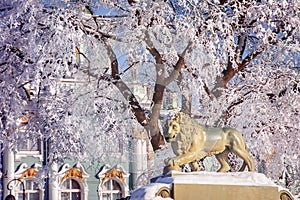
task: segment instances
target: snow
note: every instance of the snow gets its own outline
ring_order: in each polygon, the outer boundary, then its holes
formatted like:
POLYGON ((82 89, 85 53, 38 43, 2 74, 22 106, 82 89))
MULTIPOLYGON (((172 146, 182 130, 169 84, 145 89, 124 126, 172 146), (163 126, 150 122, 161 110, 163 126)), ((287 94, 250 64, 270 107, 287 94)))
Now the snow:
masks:
POLYGON ((229 185, 252 186, 262 186, 277 187, 279 191, 284 189, 278 186, 274 183, 262 173, 252 172, 232 172, 228 173, 208 172, 191 172, 187 173, 183 172, 171 171, 165 176, 156 177, 155 182, 147 185, 136 190, 131 193, 131 199, 136 200, 159 200, 157 199, 171 200, 172 198, 155 197, 155 194, 163 187, 167 187, 171 190, 173 184, 187 184, 210 185, 229 185))
POLYGON ((254 172, 232 172, 228 173, 210 172, 192 172, 188 173, 172 171, 171 173, 173 177, 160 178, 156 180, 158 181, 156 182, 164 182, 168 183, 171 181, 175 184, 201 184, 224 185, 232 185, 265 186, 278 186, 274 183, 268 178, 263 174, 254 172))
POLYGON ((173 198, 169 198, 155 197, 156 192, 160 189, 160 188, 165 187, 171 188, 171 184, 161 183, 152 183, 143 187, 136 189, 131 195, 130 199, 133 200, 157 200, 162 199, 167 200, 167 199, 171 200, 173 198))

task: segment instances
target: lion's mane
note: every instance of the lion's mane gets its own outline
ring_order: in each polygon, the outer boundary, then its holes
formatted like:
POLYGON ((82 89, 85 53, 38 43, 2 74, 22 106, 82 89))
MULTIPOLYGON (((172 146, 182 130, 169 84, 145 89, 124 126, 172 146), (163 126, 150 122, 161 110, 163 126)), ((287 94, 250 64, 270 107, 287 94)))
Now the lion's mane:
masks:
POLYGON ((174 152, 175 154, 180 155, 184 154, 189 148, 192 142, 194 135, 198 135, 203 134, 203 126, 202 126, 197 122, 186 114, 182 113, 180 113, 180 117, 181 118, 177 119, 174 118, 170 120, 175 120, 179 125, 180 126, 180 130, 175 139, 171 144, 174 152))

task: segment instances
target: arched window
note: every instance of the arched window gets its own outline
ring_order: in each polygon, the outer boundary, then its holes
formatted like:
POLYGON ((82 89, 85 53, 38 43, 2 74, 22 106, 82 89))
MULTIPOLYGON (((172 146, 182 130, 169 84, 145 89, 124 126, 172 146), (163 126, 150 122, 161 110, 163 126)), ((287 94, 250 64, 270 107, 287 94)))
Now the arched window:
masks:
MULTIPOLYGON (((33 178, 24 178, 23 182, 25 187, 25 193, 26 199, 31 200, 40 200, 41 198, 41 192, 39 188, 37 183, 35 182, 33 178)), ((16 193, 17 200, 23 200, 23 184, 19 184, 19 187, 17 192, 16 193)))
POLYGON ((122 190, 120 185, 116 180, 112 179, 108 179, 107 181, 102 184, 102 189, 100 195, 100 200, 113 200, 120 199, 122 196, 122 190))
POLYGON ((112 168, 108 165, 104 165, 101 170, 97 175, 98 179, 99 177, 98 194, 99 200, 114 200, 126 197, 129 195, 129 191, 128 186, 126 183, 126 179, 129 177, 129 173, 126 173, 124 169, 120 166, 118 165, 112 168))
MULTIPOLYGON (((72 167, 71 168, 69 164, 65 163, 61 168, 59 172, 58 171, 59 179, 59 189, 58 187, 59 199, 57 200, 88 200, 88 185, 86 181, 89 176, 82 165, 78 163, 72 167)), ((53 184, 51 185, 50 183, 50 187, 55 193, 55 188, 53 184)))
POLYGON ((76 180, 71 178, 67 178, 61 185, 61 200, 81 200, 81 190, 80 185, 76 180))
POLYGON ((23 190, 24 188, 25 189, 25 194, 27 200, 38 200, 43 199, 44 189, 42 185, 39 185, 39 181, 44 181, 40 179, 35 179, 36 174, 38 173, 38 168, 42 166, 38 163, 34 163, 29 169, 27 164, 25 163, 21 163, 18 167, 15 173, 15 179, 18 179, 19 181, 18 181, 12 182, 14 193, 13 195, 17 198, 15 199, 22 200, 23 198, 23 190), (22 187, 24 183, 25 188, 22 187), (20 184, 20 182, 21 180, 22 184, 20 184))

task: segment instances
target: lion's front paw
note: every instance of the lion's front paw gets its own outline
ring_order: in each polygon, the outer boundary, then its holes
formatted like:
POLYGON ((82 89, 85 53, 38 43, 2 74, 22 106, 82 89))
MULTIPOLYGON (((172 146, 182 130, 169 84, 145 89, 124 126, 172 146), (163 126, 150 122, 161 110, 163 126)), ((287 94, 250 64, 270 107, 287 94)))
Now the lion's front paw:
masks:
POLYGON ((176 166, 179 164, 177 163, 175 158, 169 158, 165 160, 165 164, 168 166, 176 166))

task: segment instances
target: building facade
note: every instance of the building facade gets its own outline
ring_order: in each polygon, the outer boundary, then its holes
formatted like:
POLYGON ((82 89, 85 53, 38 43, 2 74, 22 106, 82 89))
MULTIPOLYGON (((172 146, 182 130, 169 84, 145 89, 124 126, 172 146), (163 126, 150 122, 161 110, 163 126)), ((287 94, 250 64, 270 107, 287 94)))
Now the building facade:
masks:
MULTIPOLYGON (((144 176, 148 169, 152 167, 154 158, 154 153, 149 142, 147 135, 142 129, 132 128, 128 128, 132 137, 128 144, 122 144, 131 148, 130 155, 123 155, 126 157, 117 165, 112 165, 108 162, 91 165, 87 163, 81 163, 71 159, 49 163, 48 159, 49 153, 49 146, 48 141, 37 140, 33 140, 29 137, 19 144, 16 151, 11 148, 4 148, 0 158, 0 176, 1 180, 0 189, 0 200, 3 200, 12 194, 17 200, 25 199, 29 200, 114 200, 124 198, 130 195, 130 191, 142 185, 139 179, 144 176)), ((151 96, 151 88, 134 80, 129 86, 143 107, 149 110, 151 102, 148 97, 151 96)), ((29 114, 35 112, 30 110, 33 105, 30 105, 30 101, 34 98, 34 92, 27 88, 28 96, 29 100, 28 109, 22 116, 18 117, 17 121, 21 126, 19 133, 29 134, 25 127, 29 120, 29 114)), ((81 84, 81 81, 66 79, 60 81, 60 87, 76 87, 76 84, 81 84)), ((168 109, 176 109, 178 105, 174 101, 175 97, 165 98, 164 107, 168 109)))
MULTIPOLYGON (((4 200, 7 196, 12 195, 17 199, 37 200, 86 200, 90 199, 109 200, 114 200, 124 198, 130 195, 130 190, 137 186, 136 181, 147 169, 149 159, 150 163, 152 158, 149 154, 149 144, 145 133, 141 130, 137 130, 128 128, 132 137, 128 144, 122 144, 122 148, 127 148, 131 146, 132 151, 129 156, 125 154, 119 165, 111 165, 111 163, 99 163, 92 165, 89 163, 81 163, 71 159, 49 163, 49 146, 48 141, 34 140, 30 137, 30 131, 25 129, 30 117, 30 113, 35 113, 31 109, 35 106, 30 104, 29 98, 28 110, 21 116, 17 118, 17 123, 22 126, 17 130, 20 134, 29 135, 20 145, 19 143, 16 151, 11 149, 9 143, 2 153, 0 159, 0 176, 1 180, 0 191, 0 199, 4 200)), ((132 84, 132 89, 139 98, 143 98, 147 91, 145 86, 138 87, 138 84, 132 84)), ((80 81, 66 79, 60 81, 60 87, 76 87, 76 84, 81 84, 80 81)), ((34 99, 34 92, 29 92, 29 97, 34 99)), ((146 105, 146 99, 141 102, 146 105)))
POLYGON ((92 166, 86 163, 75 162, 72 160, 64 160, 63 162, 47 163, 47 142, 41 140, 34 144, 29 138, 25 145, 21 145, 16 152, 8 148, 3 151, 1 157, 1 167, 0 175, 1 179, 0 194, 0 199, 5 199, 8 195, 12 195, 17 199, 23 199, 25 195, 27 200, 86 200, 90 199, 109 200, 114 200, 124 198, 130 195, 130 191, 136 186, 135 182, 143 172, 147 171, 149 158, 149 149, 147 139, 141 132, 134 132, 131 142, 132 148, 132 152, 131 159, 112 167, 109 163, 98 163, 92 166))

